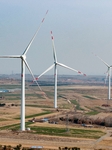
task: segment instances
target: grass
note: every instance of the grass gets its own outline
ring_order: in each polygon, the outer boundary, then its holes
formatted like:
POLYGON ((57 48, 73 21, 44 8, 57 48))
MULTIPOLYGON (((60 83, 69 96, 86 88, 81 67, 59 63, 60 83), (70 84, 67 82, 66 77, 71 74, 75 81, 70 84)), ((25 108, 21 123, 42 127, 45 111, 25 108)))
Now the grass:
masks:
POLYGON ((76 109, 79 110, 84 110, 84 109, 80 107, 79 103, 75 100, 71 100, 71 103, 75 105, 76 105, 76 109))
POLYGON ((90 108, 86 106, 86 108, 90 109, 91 111, 86 113, 86 115, 96 115, 100 112, 98 110, 90 108))
MULTIPOLYGON (((3 93, 2 96, 5 96, 6 99, 11 100, 20 100, 21 98, 21 94, 9 93, 3 93)), ((41 95, 43 94, 37 94, 33 93, 35 94, 25 94, 25 97, 32 97, 42 99, 46 99, 41 95)))
MULTIPOLYGON (((1 96, 4 96, 6 99, 11 100, 16 100, 17 98, 17 100, 20 99, 21 99, 21 93, 17 94, 12 92, 10 93, 2 93, 1 96)), ((31 93, 28 94, 27 92, 25 95, 26 99, 27 97, 31 97, 44 100, 45 99, 43 95, 40 93, 41 94, 33 93, 29 94, 31 93)))
POLYGON ((0 130, 15 129, 20 129, 20 123, 18 124, 9 125, 1 127, 0 126, 0 130))
POLYGON ((21 85, 0 85, 0 89, 12 89, 21 88, 21 85))
POLYGON ((21 95, 20 94, 10 93, 4 93, 5 96, 15 96, 18 97, 16 96, 20 97, 21 95))
POLYGON ((25 117, 26 119, 29 118, 34 118, 35 117, 44 115, 52 113, 51 111, 45 111, 47 112, 43 112, 38 114, 30 115, 25 117))
POLYGON ((91 96, 85 95, 84 95, 83 97, 94 100, 95 99, 97 99, 91 96))
MULTIPOLYGON (((66 128, 49 127, 41 127, 43 126, 39 127, 41 126, 36 127, 36 126, 31 127, 29 126, 34 123, 29 122, 26 122, 25 125, 26 123, 26 127, 30 127, 33 132, 34 130, 35 132, 30 133, 33 134, 41 134, 45 135, 58 136, 73 137, 82 138, 86 138, 97 139, 104 135, 105 133, 101 131, 96 130, 78 129, 73 129, 69 128, 68 132, 66 128)), ((5 127, 0 127, 0 130, 19 130, 20 128, 20 124, 12 124, 14 125, 3 126, 5 127)))
MULTIPOLYGON (((0 130, 12 130, 10 129, 15 130, 20 130, 20 123, 16 123, 18 124, 7 125, 7 126, 0 127, 0 130)), ((31 122, 26 122, 25 125, 28 126, 33 123, 31 122)))
MULTIPOLYGON (((25 119, 32 118, 39 116, 40 116, 52 113, 51 111, 48 111, 40 113, 27 116, 25 116, 25 119)), ((20 117, 16 118, 14 119, 20 119, 20 117)))
POLYGON ((32 128, 30 129, 35 131, 35 133, 40 134, 49 135, 64 136, 73 137, 84 138, 88 138, 97 139, 101 137, 101 136, 105 134, 104 132, 96 130, 91 130, 77 129, 70 129, 69 127, 69 132, 67 132, 67 129, 63 128, 48 127, 41 127, 37 126, 39 127, 33 126, 35 127, 30 127, 32 128))
POLYGON ((9 98, 8 96, 7 100, 20 100, 22 98, 14 97, 9 98))
POLYGON ((95 110, 93 111, 91 111, 85 114, 89 115, 97 115, 99 112, 95 110))
MULTIPOLYGON (((40 96, 42 94, 34 94, 36 93, 28 94, 26 92, 25 96, 29 96, 34 97, 40 96)), ((10 93, 5 93, 5 96, 20 96, 20 94, 10 93)))
POLYGON ((35 107, 44 108, 53 108, 53 107, 46 105, 38 105, 26 104, 25 106, 31 107, 35 107))

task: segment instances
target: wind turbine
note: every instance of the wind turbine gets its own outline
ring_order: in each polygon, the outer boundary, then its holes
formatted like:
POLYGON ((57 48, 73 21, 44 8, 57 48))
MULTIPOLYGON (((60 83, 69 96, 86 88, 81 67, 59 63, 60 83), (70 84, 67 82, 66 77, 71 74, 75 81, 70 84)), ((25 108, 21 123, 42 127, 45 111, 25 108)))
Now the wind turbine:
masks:
MULTIPOLYGON (((44 17, 41 22, 36 32, 31 40, 24 51, 22 55, 12 55, 4 56, 0 56, 0 58, 20 58, 21 60, 21 130, 24 131, 25 129, 25 64, 31 74, 33 78, 34 82, 35 80, 37 84, 38 85, 40 90, 42 91, 42 90, 39 85, 34 76, 26 60, 26 55, 29 49, 37 34, 41 26, 45 19, 45 17, 44 17)), ((48 10, 45 15, 46 16, 48 12, 48 10)))
MULTIPOLYGON (((108 98, 110 101, 111 97, 111 69, 112 65, 107 64, 106 62, 97 55, 94 55, 103 62, 107 67, 108 81, 108 98)), ((107 79, 107 74, 106 77, 107 79)))
POLYGON ((55 77, 54 83, 55 81, 54 90, 54 108, 57 108, 57 65, 68 69, 76 72, 80 74, 83 74, 85 77, 86 75, 85 73, 84 75, 83 73, 74 69, 63 64, 58 62, 57 59, 55 47, 54 42, 54 38, 52 34, 52 30, 51 32, 51 36, 52 42, 53 50, 54 64, 52 65, 45 71, 39 76, 36 78, 37 80, 43 75, 54 67, 54 79, 55 77))

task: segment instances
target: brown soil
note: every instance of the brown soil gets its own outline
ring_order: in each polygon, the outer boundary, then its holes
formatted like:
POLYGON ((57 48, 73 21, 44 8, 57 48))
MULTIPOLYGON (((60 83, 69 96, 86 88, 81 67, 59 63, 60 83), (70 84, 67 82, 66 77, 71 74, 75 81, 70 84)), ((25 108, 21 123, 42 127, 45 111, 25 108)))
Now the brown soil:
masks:
MULTIPOLYGON (((12 145, 22 144, 23 147, 40 146, 44 146, 42 147, 47 148, 58 149, 58 147, 66 147, 64 146, 71 147, 79 147, 83 150, 90 150, 99 149, 101 148, 107 150, 112 150, 112 146, 111 127, 110 129, 106 128, 103 128, 103 130, 108 133, 107 134, 99 139, 98 140, 92 139, 75 138, 67 137, 50 136, 42 135, 32 134, 28 132, 15 132, 7 130, 8 131, 0 131, 0 144, 3 145, 12 145)), ((81 105, 79 106, 83 108, 87 111, 89 111, 89 107, 91 108, 100 107, 102 108, 102 104, 106 104, 107 102, 107 98, 106 100, 107 94, 107 88, 105 87, 99 87, 93 86, 95 87, 85 86, 72 86, 70 87, 58 87, 58 92, 60 95, 64 95, 67 99, 72 100, 76 99, 75 100, 81 105), (84 97, 89 95, 95 98, 96 99, 90 99, 86 97, 84 97), (65 91, 60 91, 63 89, 65 91)), ((16 101, 1 100, 1 102, 5 102, 9 104, 5 107, 1 107, 0 110, 1 117, 0 126, 10 125, 13 124, 20 123, 20 120, 14 119, 20 116, 20 106, 14 107, 16 106, 8 106, 11 102, 15 102, 16 101)), ((29 104, 40 104, 53 107, 53 96, 49 99, 38 99, 34 97, 30 97, 26 98, 26 103, 29 104)), ((67 110, 64 108, 66 104, 70 111, 74 109, 74 105, 72 104, 68 104, 66 100, 62 98, 58 98, 58 104, 59 108, 63 109, 63 112, 59 112, 55 111, 56 112, 52 114, 54 117, 54 115, 58 117, 63 114, 65 113, 66 115, 67 110)), ((35 107, 26 107, 26 113, 27 117, 29 115, 41 113, 43 111, 41 108, 35 107)), ((108 108, 103 108, 105 110, 97 115, 93 116, 93 118, 100 118, 105 117, 111 115, 111 112, 107 112, 108 108)), ((46 126, 52 126, 51 124, 47 124, 45 123, 43 124, 35 123, 36 126, 41 126, 39 125, 46 126)), ((52 115, 50 114, 48 115, 41 116, 39 117, 35 117, 38 119, 46 117, 50 117, 52 115)), ((110 108, 108 109, 111 109, 112 103, 112 101, 108 101, 110 108)), ((61 127, 64 125, 60 124, 62 125, 56 124, 58 125, 52 125, 57 127, 61 127)))

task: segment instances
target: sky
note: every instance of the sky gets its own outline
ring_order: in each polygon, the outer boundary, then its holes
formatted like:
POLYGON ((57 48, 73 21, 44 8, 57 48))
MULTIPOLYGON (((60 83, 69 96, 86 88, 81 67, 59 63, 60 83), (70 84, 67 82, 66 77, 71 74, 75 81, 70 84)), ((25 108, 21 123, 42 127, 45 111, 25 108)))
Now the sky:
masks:
MULTIPOLYGON (((49 0, 11 0, 0 0, 0 55, 22 55, 22 54, 36 31, 38 28, 40 23, 45 15, 45 14, 48 9, 48 13, 35 39, 26 55, 26 59, 31 69, 34 74, 39 75, 54 63, 53 56, 53 51, 51 37, 50 32, 53 32, 55 46, 57 57, 58 62, 62 63, 82 72, 88 75, 105 75, 107 68, 103 62, 97 58, 94 54, 96 54, 101 57, 104 61, 110 65, 112 65, 112 0, 49 0)), ((4 59, 0 58, 0 74, 12 74, 21 73, 21 59, 4 59)), ((63 75, 77 75, 77 73, 67 69, 58 66, 58 74, 63 75)), ((46 74, 52 75, 54 71, 53 69, 46 74)), ((26 67, 26 74, 30 73, 26 67)))

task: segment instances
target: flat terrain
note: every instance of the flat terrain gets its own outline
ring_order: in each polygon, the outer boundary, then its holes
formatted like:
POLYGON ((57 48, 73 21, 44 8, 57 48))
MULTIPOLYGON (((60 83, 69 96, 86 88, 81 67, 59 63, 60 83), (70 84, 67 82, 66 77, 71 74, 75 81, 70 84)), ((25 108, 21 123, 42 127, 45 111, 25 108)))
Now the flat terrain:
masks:
POLYGON ((26 87, 26 127, 30 127, 31 131, 20 132, 20 107, 21 103, 20 98, 21 100, 20 89, 20 83, 16 81, 15 82, 11 81, 6 83, 2 81, 1 83, 1 87, 9 88, 14 89, 18 86, 18 90, 13 90, 9 93, 0 93, 1 98, 0 101, 1 105, 3 103, 7 104, 3 107, 0 107, 0 145, 13 145, 22 144, 23 148, 24 146, 29 147, 34 145, 37 146, 42 146, 45 148, 58 149, 58 147, 79 147, 83 150, 88 150, 99 149, 101 148, 107 150, 112 148, 111 127, 100 126, 93 124, 92 128, 85 127, 81 124, 77 124, 65 121, 59 121, 59 118, 62 117, 66 118, 67 116, 72 117, 78 114, 78 115, 85 116, 87 113, 87 118, 96 119, 104 119, 108 117, 110 122, 111 122, 112 101, 107 100, 107 96, 108 90, 106 86, 90 86, 82 85, 78 86, 74 85, 70 86, 58 86, 58 110, 53 109, 53 102, 54 90, 52 86, 43 86, 42 89, 46 94, 46 96, 41 92, 39 90, 37 86, 30 86, 27 82, 26 87), (101 131, 102 135, 98 137, 97 133, 95 133, 98 138, 91 136, 91 138, 85 137, 85 135, 79 136, 73 134, 68 132, 65 136, 60 135, 54 135, 54 133, 48 134, 43 134, 44 132, 37 134, 33 129, 34 127, 38 128, 43 127, 42 131, 46 127, 52 128, 69 129, 72 131, 72 129, 89 130, 94 131, 101 131), (45 118, 49 118, 52 120, 58 120, 58 124, 53 124, 46 122, 38 122, 45 118), (28 122, 34 119, 39 121, 36 122, 28 122), (101 106, 104 104, 110 106, 108 107, 101 106), (72 103, 68 103, 68 99, 70 102, 72 103), (16 131, 15 128, 19 128, 16 131))

